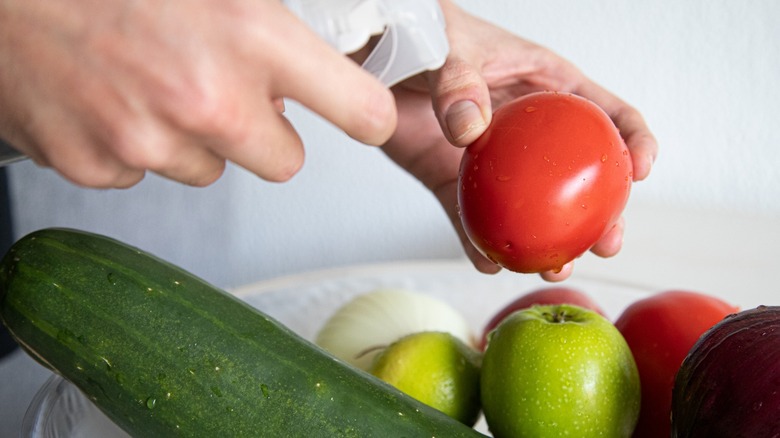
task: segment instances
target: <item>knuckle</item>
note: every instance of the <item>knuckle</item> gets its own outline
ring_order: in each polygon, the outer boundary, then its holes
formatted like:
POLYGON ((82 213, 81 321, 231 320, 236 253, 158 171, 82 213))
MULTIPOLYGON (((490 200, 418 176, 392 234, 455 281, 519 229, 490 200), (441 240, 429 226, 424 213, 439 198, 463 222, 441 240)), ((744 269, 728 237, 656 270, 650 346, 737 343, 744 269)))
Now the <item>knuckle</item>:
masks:
POLYGON ((195 86, 185 91, 181 92, 170 110, 170 116, 179 127, 186 131, 202 135, 219 138, 230 135, 236 128, 238 117, 237 100, 230 97, 232 94, 223 90, 217 90, 213 87, 203 86, 199 87, 195 86))
POLYGON ((191 98, 187 107, 175 112, 175 124, 183 131, 198 139, 219 155, 224 156, 252 141, 256 135, 256 123, 243 108, 240 101, 226 97, 216 97, 212 94, 201 94, 200 97, 191 98))
POLYGON ((171 158, 170 149, 159 133, 154 132, 152 128, 138 124, 124 122, 114 126, 110 144, 112 150, 118 159, 129 167, 137 169, 157 169, 164 166, 171 158))
POLYGON ((108 137, 103 139, 111 154, 124 165, 132 169, 159 171, 168 168, 180 166, 182 162, 183 141, 187 136, 158 120, 142 120, 130 118, 120 121, 113 121, 109 129, 108 137))
POLYGON ((456 101, 466 99, 476 102, 483 102, 487 97, 487 86, 479 71, 471 64, 461 59, 449 59, 441 69, 434 75, 429 75, 429 86, 432 91, 433 98, 437 106, 442 107, 447 107, 456 101))
POLYGON ((438 88, 447 90, 445 89, 459 88, 466 84, 470 83, 472 79, 478 76, 478 73, 470 63, 462 59, 454 58, 446 60, 448 61, 440 69, 438 77, 439 81, 438 88))

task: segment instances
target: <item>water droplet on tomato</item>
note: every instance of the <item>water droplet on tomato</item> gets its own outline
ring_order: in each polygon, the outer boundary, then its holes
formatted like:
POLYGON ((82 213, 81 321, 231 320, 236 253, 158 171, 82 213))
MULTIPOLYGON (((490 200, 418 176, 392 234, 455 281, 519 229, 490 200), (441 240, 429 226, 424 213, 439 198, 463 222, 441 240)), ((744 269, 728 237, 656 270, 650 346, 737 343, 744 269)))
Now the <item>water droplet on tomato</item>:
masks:
POLYGON ((583 209, 587 209, 588 208, 586 204, 581 204, 581 208, 583 209))
POLYGON ((606 162, 608 158, 607 154, 603 154, 601 157, 601 161, 604 162, 606 162))
POLYGON ((504 175, 500 175, 496 177, 496 180, 500 182, 506 182, 512 179, 510 178, 512 177, 504 175))
POLYGON ((525 112, 528 113, 534 112, 538 109, 537 108, 532 106, 529 106, 525 108, 525 112))

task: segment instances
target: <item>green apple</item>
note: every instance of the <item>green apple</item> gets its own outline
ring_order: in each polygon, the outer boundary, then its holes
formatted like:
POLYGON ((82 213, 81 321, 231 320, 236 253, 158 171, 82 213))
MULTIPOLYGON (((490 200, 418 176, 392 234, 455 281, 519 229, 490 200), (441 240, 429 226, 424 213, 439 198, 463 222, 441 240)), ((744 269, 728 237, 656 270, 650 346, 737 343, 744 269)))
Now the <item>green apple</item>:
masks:
POLYGON ((501 322, 491 334, 483 359, 481 378, 481 395, 484 414, 493 437, 534 438, 569 436, 582 438, 591 437, 630 437, 637 422, 640 404, 640 381, 636 365, 628 345, 612 323, 596 312, 572 305, 538 305, 516 312, 501 322))

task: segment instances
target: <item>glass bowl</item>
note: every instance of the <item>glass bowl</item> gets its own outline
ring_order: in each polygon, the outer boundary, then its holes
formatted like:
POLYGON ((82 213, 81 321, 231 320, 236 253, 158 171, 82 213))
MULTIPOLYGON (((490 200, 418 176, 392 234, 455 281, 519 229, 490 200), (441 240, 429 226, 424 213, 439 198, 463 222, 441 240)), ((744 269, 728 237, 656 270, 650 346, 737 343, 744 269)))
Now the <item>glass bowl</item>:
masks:
POLYGON ((23 421, 22 430, 22 437, 51 438, 129 438, 129 436, 104 415, 79 389, 58 375, 52 375, 41 388, 32 401, 23 421))

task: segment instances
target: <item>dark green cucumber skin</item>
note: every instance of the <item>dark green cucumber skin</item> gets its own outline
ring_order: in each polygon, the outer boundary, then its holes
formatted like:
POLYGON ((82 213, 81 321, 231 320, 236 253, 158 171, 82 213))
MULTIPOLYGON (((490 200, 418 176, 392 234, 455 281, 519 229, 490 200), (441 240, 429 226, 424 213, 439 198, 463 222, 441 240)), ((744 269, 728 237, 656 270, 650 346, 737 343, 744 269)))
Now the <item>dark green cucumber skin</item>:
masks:
POLYGON ((23 348, 35 358, 76 385, 119 426, 135 437, 191 436, 196 437, 440 437, 483 436, 476 431, 411 398, 375 378, 337 360, 277 322, 238 299, 179 268, 111 238, 69 229, 44 229, 23 237, 10 249, 0 264, 0 316, 23 348))

